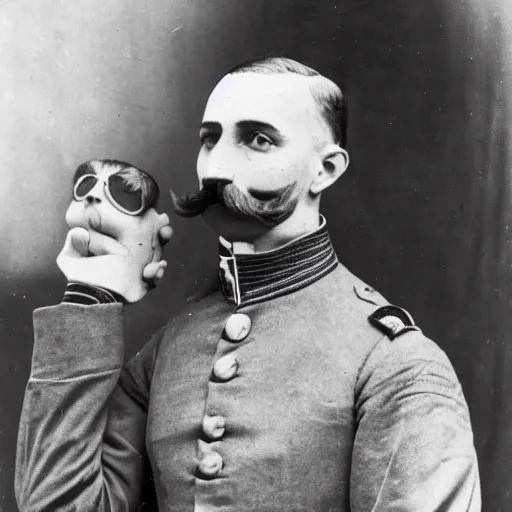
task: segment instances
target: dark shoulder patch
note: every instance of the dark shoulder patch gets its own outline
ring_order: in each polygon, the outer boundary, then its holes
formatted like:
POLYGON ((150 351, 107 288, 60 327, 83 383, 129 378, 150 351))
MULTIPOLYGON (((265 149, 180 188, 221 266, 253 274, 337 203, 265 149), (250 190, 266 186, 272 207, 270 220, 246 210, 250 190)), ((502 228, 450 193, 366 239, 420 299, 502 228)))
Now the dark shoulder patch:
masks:
POLYGON ((405 310, 396 306, 390 305, 386 305, 373 312, 369 317, 369 322, 380 330, 392 340, 404 333, 411 331, 422 331, 414 323, 412 316, 405 310))

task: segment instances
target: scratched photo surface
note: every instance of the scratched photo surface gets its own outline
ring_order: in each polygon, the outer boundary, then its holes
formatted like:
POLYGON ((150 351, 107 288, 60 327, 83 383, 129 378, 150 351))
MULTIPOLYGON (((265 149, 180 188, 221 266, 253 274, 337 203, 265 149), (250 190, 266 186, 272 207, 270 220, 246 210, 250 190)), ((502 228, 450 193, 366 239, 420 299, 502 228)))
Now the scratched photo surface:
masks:
POLYGON ((331 237, 340 261, 394 303, 407 309, 424 332, 448 354, 460 380, 470 409, 482 482, 483 511, 512 511, 512 405, 512 284, 510 226, 512 216, 510 155, 512 22, 511 5, 507 0, 451 0, 413 1, 325 0, 249 1, 127 0, 52 2, 37 0, 3 0, 0 9, 0 512, 16 511, 13 484, 17 430, 25 387, 29 376, 33 343, 32 310, 59 303, 66 283, 55 262, 66 236, 65 213, 71 197, 73 172, 79 163, 92 158, 119 158, 145 169, 158 181, 161 191, 159 211, 168 213, 175 233, 164 254, 169 264, 162 284, 126 312, 126 359, 134 354, 216 271, 216 238, 200 219, 185 220, 172 213, 169 188, 179 193, 195 189, 199 126, 210 89, 228 68, 253 57, 285 55, 311 66, 341 85, 347 96, 350 110, 348 141, 351 163, 343 178, 325 194, 321 209, 329 221, 331 237))

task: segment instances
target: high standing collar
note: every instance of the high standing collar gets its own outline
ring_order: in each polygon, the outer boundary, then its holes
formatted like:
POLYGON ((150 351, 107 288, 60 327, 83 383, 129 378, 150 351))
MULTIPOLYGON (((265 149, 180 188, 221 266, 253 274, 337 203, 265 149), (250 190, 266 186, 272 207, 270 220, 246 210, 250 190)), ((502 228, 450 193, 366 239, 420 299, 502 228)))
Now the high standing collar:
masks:
POLYGON ((327 229, 325 219, 321 217, 322 222, 319 228, 311 233, 302 236, 277 249, 260 253, 248 254, 237 254, 233 252, 232 245, 223 239, 219 240, 219 254, 220 258, 219 273, 222 291, 228 301, 239 306, 243 306, 276 298, 293 292, 310 285, 336 268, 338 261, 330 240, 327 229))

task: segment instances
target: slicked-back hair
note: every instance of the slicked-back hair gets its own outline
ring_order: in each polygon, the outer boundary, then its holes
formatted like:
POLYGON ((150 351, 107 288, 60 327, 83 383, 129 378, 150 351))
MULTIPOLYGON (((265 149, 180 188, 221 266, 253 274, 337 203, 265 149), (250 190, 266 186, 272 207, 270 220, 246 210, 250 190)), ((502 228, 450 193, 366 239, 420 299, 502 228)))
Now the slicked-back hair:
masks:
POLYGON ((141 190, 146 210, 157 206, 160 193, 158 185, 152 176, 131 164, 120 160, 110 159, 93 159, 82 163, 77 168, 74 175, 73 184, 82 176, 86 174, 97 174, 98 170, 105 168, 119 172, 125 182, 132 190, 136 191, 141 190))
POLYGON ((310 90, 320 109, 322 115, 330 129, 335 142, 343 148, 347 145, 348 106, 342 90, 332 81, 306 65, 285 57, 268 57, 260 59, 251 60, 233 67, 227 74, 252 73, 274 75, 289 73, 311 78, 310 90))

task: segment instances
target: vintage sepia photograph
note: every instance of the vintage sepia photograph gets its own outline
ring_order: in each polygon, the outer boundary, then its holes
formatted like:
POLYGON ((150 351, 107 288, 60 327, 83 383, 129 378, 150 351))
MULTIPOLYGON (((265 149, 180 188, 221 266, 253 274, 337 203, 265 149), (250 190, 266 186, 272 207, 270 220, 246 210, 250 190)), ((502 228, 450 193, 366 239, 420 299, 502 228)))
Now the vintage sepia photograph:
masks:
POLYGON ((148 0, 0 1, 0 512, 510 512, 512 505, 512 6, 511 0, 148 0))

